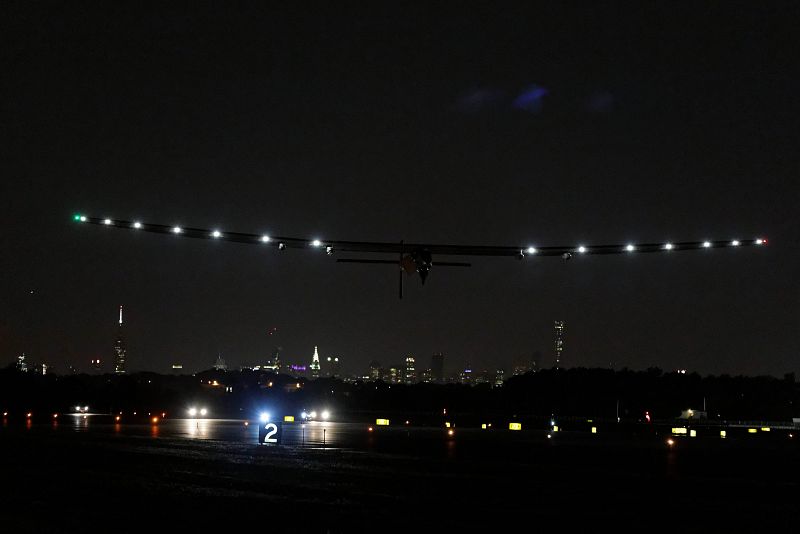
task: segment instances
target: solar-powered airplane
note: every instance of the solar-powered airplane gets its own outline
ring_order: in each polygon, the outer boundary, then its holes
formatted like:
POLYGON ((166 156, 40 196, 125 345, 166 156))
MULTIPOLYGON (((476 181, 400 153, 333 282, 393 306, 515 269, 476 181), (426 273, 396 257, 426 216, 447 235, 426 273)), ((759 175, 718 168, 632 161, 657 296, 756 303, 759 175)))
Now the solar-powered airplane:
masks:
POLYGON ((575 256, 604 254, 667 253, 679 251, 762 246, 767 244, 767 238, 644 243, 558 246, 498 246, 387 242, 371 242, 273 236, 269 235, 194 228, 97 217, 75 214, 72 219, 77 222, 130 230, 174 235, 184 237, 225 241, 271 247, 281 251, 289 248, 323 250, 329 255, 338 253, 379 254, 384 258, 360 258, 354 257, 336 258, 339 263, 391 264, 400 267, 399 294, 401 300, 403 295, 403 273, 418 273, 423 285, 433 267, 470 267, 470 263, 433 260, 434 256, 477 256, 510 257, 520 259, 535 256, 556 256, 568 260, 575 256), (385 255, 396 255, 397 259, 387 259, 385 255))

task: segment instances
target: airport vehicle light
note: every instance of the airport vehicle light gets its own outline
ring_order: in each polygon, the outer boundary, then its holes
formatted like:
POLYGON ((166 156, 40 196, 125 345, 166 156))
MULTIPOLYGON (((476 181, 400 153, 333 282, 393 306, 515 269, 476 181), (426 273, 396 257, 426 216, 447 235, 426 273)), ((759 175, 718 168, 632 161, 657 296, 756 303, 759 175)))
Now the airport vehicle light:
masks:
POLYGON ((200 411, 200 415, 203 416, 207 415, 207 410, 206 408, 202 408, 200 411))
POLYGON ((326 410, 321 413, 321 415, 322 419, 327 420, 328 420, 330 416, 330 412, 326 410))
POLYGON ((262 412, 260 415, 260 420, 262 423, 266 423, 268 422, 270 418, 270 414, 267 412, 262 412))
POLYGON ((152 417, 152 420, 151 420, 153 424, 157 423, 159 419, 158 417, 152 417))
POLYGON ((121 419, 119 415, 118 415, 116 416, 115 417, 115 421, 117 421, 117 422, 121 420, 119 419, 121 419))
POLYGON ((666 440, 667 445, 670 447, 672 447, 674 444, 675 443, 673 439, 670 438, 666 440))
POLYGON ((454 431, 453 429, 449 429, 447 433, 448 433, 449 436, 453 436, 454 435, 454 431))
POLYGON ((188 414, 193 417, 197 415, 197 411, 198 412, 196 408, 191 408, 188 410, 188 414))

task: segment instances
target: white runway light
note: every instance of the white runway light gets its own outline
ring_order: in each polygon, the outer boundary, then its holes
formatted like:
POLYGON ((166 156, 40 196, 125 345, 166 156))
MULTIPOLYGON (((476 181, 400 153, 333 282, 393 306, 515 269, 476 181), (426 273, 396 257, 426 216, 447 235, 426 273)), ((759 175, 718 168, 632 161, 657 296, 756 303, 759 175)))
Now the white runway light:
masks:
POLYGON ((183 231, 181 227, 180 227, 177 226, 172 228, 172 232, 176 234, 179 234, 183 231))
POLYGON ((672 250, 674 247, 675 246, 671 243, 667 243, 664 245, 664 249, 667 250, 672 250))
POLYGON ((586 248, 585 246, 579 246, 577 250, 580 253, 585 253, 587 249, 586 248))
POLYGON ((106 218, 103 222, 103 224, 107 225, 111 225, 112 223, 111 219, 106 218))
POLYGON ((267 235, 262 235, 261 237, 261 241, 264 243, 266 243, 270 242, 270 237, 267 235))
POLYGON ((140 229, 142 226, 142 225, 139 221, 133 223, 133 227, 136 229, 140 229))
POLYGON ((217 238, 221 237, 221 232, 217 230, 214 230, 211 234, 212 237, 217 238))
POLYGON ((529 254, 534 254, 538 251, 537 250, 535 247, 531 246, 527 248, 526 252, 529 254))
POLYGON ((626 249, 626 251, 631 252, 635 251, 635 246, 631 244, 629 244, 625 247, 626 249))
POLYGON ((704 247, 702 248, 709 248, 711 247, 711 243, 709 241, 705 241, 702 246, 704 247))

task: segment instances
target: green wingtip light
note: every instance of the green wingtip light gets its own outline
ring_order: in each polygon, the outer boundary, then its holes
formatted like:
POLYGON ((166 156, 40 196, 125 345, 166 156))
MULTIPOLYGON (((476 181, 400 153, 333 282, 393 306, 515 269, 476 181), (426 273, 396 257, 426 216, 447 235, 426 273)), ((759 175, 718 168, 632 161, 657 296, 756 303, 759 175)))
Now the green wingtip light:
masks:
POLYGON ((73 220, 76 221, 80 221, 81 216, 80 214, 76 214, 73 216, 73 220))

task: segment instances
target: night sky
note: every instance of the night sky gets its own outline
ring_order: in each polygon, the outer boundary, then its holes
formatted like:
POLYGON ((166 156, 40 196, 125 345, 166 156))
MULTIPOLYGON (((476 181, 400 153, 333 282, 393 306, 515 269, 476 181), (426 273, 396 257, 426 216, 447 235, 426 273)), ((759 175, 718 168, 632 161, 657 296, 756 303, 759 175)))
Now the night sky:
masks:
POLYGON ((553 366, 553 320, 567 321, 563 366, 685 369, 703 374, 773 374, 800 371, 800 254, 798 240, 798 10, 790 3, 646 2, 570 8, 549 1, 523 9, 486 4, 481 9, 410 7, 395 3, 368 9, 298 7, 291 11, 220 2, 216 7, 18 2, 3 2, 0 8, 0 169, 0 365, 6 366, 22 351, 64 374, 67 362, 88 371, 90 358, 101 357, 110 372, 118 306, 125 305, 129 369, 167 372, 175 361, 191 372, 210 367, 220 350, 231 366, 263 363, 277 344, 286 360, 309 361, 316 344, 322 356, 342 357, 344 372, 361 372, 373 358, 388 366, 414 354, 424 369, 435 351, 446 353, 446 367, 506 368, 540 350, 542 366, 553 366), (392 266, 341 265, 319 252, 275 249, 120 231, 72 223, 72 213, 236 231, 334 239, 539 246, 769 237, 770 247, 661 254, 527 259, 475 258, 471 269, 434 269, 424 287, 410 276, 403 301, 397 298, 397 272, 392 266))

